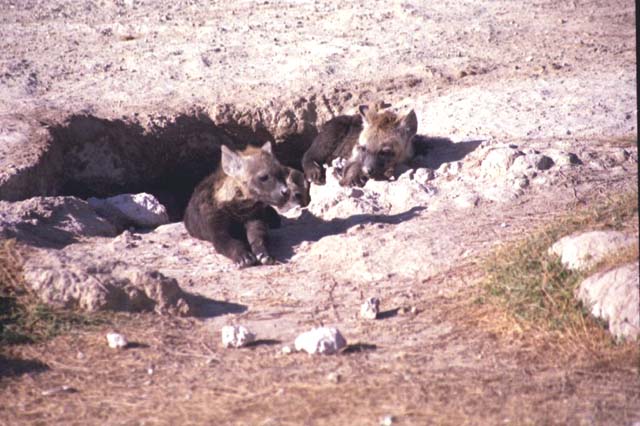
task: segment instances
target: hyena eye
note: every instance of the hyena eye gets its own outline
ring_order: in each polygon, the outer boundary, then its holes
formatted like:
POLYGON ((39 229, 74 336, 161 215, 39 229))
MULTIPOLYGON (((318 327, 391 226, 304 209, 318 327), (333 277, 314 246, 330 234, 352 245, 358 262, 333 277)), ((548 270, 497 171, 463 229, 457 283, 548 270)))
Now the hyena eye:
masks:
POLYGON ((358 149, 360 152, 364 152, 366 149, 367 148, 363 145, 358 145, 358 149))
POLYGON ((380 156, 389 156, 393 155, 393 150, 389 148, 382 149, 379 153, 380 156))
POLYGON ((267 174, 263 174, 258 177, 261 182, 265 182, 269 180, 269 175, 267 174))

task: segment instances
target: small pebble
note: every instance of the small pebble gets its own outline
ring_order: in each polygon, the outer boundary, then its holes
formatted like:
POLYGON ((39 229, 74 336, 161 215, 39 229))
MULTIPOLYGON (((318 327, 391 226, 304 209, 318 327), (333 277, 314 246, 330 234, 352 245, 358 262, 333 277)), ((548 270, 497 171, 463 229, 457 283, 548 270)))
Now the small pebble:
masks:
POLYGON ((360 317, 364 319, 372 320, 376 319, 379 312, 380 300, 375 297, 371 297, 366 300, 360 307, 360 317))
POLYGON ((383 426, 392 426, 394 422, 394 417, 390 415, 386 415, 388 416, 384 416, 380 421, 380 425, 383 426))
POLYGON ((221 331, 222 343, 225 348, 231 348, 229 347, 239 348, 248 344, 252 342, 256 339, 256 335, 248 330, 246 327, 237 325, 229 325, 223 327, 221 331))
POLYGON ((121 334, 113 332, 109 332, 106 337, 109 347, 115 349, 120 349, 125 348, 128 344, 128 342, 125 336, 121 334))
POLYGON ((340 382, 342 378, 340 374, 335 372, 332 372, 327 375, 327 379, 328 381, 336 384, 340 382))

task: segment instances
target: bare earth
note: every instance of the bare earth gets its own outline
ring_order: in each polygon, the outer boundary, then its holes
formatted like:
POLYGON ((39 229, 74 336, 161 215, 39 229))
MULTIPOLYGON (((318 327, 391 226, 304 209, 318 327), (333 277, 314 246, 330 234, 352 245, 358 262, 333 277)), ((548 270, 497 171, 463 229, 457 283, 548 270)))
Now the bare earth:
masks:
MULTIPOLYGON (((475 305, 481 272, 475 262, 498 244, 516 239, 569 210, 637 188, 637 112, 634 2, 628 1, 515 2, 511 1, 378 2, 286 1, 0 1, 0 116, 56 117, 86 114, 105 119, 138 120, 146 132, 158 116, 170 120, 196 108, 215 122, 231 105, 241 123, 244 111, 259 111, 274 141, 281 142, 301 121, 316 126, 338 113, 352 113, 359 103, 383 98, 401 110, 415 109, 419 120, 418 133, 425 143, 424 166, 392 182, 369 182, 362 191, 313 187, 311 207, 273 233, 271 247, 279 265, 235 270, 207 244, 190 238, 179 222, 143 234, 88 238, 59 249, 70 258, 108 257, 159 270, 176 279, 184 290, 213 300, 198 318, 176 319, 143 314, 117 320, 135 346, 123 351, 111 351, 104 342, 104 329, 70 333, 43 344, 8 348, 0 362, 13 362, 24 373, 0 377, 0 424, 117 424, 378 425, 384 416, 392 416, 394 425, 455 424, 521 424, 640 425, 640 380, 637 349, 603 357, 578 344, 564 345, 527 334, 498 309, 475 305), (324 357, 281 353, 282 345, 291 345, 297 334, 320 324, 337 326, 351 344, 343 355, 324 357), (260 344, 238 350, 224 350, 219 343, 219 329, 230 322, 246 325, 258 334, 260 344), (356 316, 361 302, 372 295, 381 298, 384 319, 365 322, 356 316), (515 169, 514 149, 533 162, 541 154, 553 159, 553 167, 515 169), (568 153, 576 154, 582 164, 570 164, 568 153), (433 170, 433 175, 419 180, 423 169, 433 170), (67 385, 71 391, 46 392, 67 385)), ((0 157, 12 149, 0 139, 0 157)))

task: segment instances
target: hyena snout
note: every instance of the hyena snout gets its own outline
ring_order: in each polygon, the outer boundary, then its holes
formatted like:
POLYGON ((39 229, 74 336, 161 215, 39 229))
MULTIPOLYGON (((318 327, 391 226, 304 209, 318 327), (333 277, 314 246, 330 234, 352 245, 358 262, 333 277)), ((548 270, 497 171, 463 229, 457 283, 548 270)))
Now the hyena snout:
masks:
POLYGON ((271 193, 271 197, 273 201, 272 204, 278 207, 281 207, 285 205, 289 199, 290 195, 290 189, 285 185, 280 185, 271 193))
POLYGON ((367 155, 365 156, 362 167, 362 171, 365 176, 371 178, 376 178, 384 176, 386 172, 391 165, 392 164, 393 156, 388 154, 385 152, 379 152, 381 153, 367 155))

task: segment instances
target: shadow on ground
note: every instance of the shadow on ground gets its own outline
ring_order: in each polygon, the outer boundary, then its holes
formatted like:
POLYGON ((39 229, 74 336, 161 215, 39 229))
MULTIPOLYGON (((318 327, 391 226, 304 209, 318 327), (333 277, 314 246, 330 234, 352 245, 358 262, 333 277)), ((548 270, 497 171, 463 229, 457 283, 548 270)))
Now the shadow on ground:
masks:
POLYGON ((440 137, 428 137, 423 135, 419 135, 414 138, 414 146, 416 158, 412 165, 417 168, 424 167, 435 169, 439 168, 442 164, 452 162, 460 161, 482 144, 483 140, 477 140, 463 141, 455 143, 448 138, 440 137))
POLYGON ((271 231, 270 242, 271 253, 280 261, 285 261, 291 258, 295 252, 293 248, 304 241, 315 242, 324 237, 345 233, 351 227, 358 225, 382 223, 383 224, 398 224, 410 220, 427 208, 423 206, 416 206, 404 212, 392 215, 357 214, 346 218, 336 218, 326 221, 305 210, 299 218, 288 223, 284 228, 271 231))
POLYGON ((245 305, 230 302, 218 301, 199 295, 191 294, 187 294, 187 298, 192 311, 191 315, 197 318, 209 318, 229 314, 239 314, 244 312, 249 308, 245 305))
POLYGON ((30 360, 8 357, 0 354, 0 379, 8 377, 18 376, 29 373, 36 373, 45 371, 49 369, 48 365, 37 360, 30 360))

